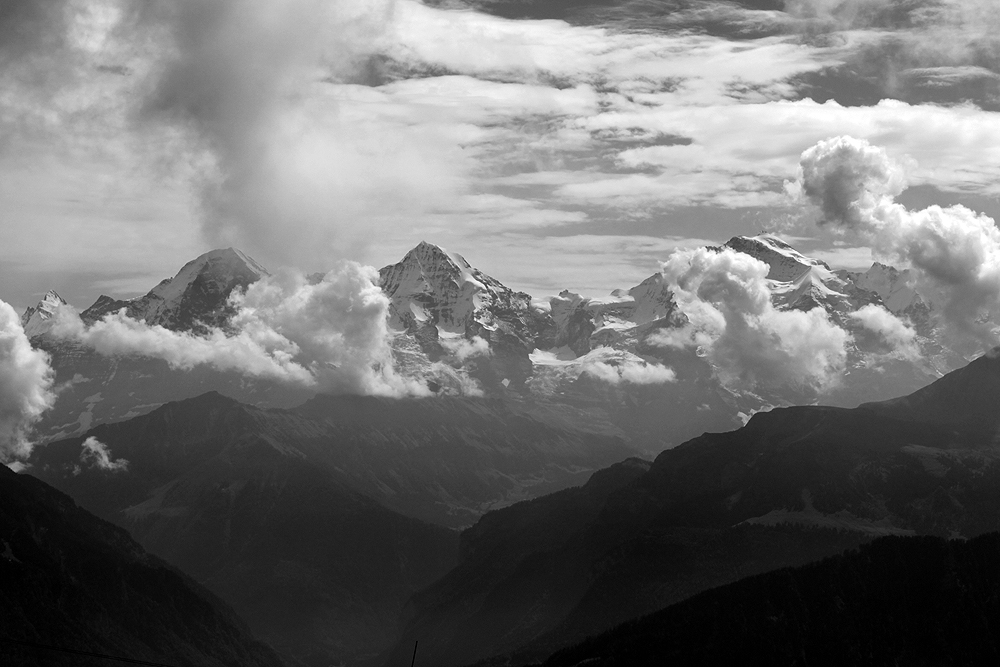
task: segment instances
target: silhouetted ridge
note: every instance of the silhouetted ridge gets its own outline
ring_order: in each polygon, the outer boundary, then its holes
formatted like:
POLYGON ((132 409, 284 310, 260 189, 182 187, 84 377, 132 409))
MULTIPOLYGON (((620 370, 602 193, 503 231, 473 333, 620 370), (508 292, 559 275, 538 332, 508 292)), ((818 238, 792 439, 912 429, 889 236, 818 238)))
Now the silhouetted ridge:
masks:
POLYGON ((412 599, 414 611, 393 656, 397 658, 419 636, 423 653, 439 666, 531 664, 618 623, 661 609, 710 588, 781 567, 798 566, 885 535, 975 536, 1000 530, 1000 451, 996 447, 1000 402, 1000 359, 983 357, 906 398, 851 409, 819 406, 779 408, 755 414, 742 429, 724 433, 708 433, 659 454, 647 471, 606 493, 593 493, 586 486, 489 513, 463 535, 463 562, 446 577, 412 599))
POLYGON ((709 591, 554 654, 544 667, 637 667, 669 665, 946 665, 997 664, 1000 652, 1000 533, 991 533, 966 542, 929 537, 885 537, 851 552, 802 567, 788 568, 750 578, 709 591))
POLYGON ((971 429, 981 435, 1000 426, 1000 348, 996 348, 974 360, 964 367, 947 374, 930 385, 907 396, 880 402, 863 404, 862 408, 872 410, 881 414, 911 421, 948 425, 964 430, 971 429))
MULTIPOLYGON (((70 498, 29 475, 18 475, 0 465, 0 637, 175 665, 280 667, 281 662, 270 649, 253 638, 244 622, 218 598, 156 557, 147 554, 124 530, 97 518, 78 507, 70 498)), ((77 656, 70 658, 0 641, 0 663, 7 665, 107 665, 106 661, 77 656)))

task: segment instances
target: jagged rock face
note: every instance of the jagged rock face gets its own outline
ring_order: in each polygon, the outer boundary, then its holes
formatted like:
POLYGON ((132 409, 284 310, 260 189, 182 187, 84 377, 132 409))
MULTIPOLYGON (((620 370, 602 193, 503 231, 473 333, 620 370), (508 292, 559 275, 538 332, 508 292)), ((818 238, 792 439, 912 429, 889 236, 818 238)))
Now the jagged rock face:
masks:
POLYGON ((724 246, 763 261, 770 268, 767 277, 775 306, 783 310, 800 310, 807 311, 817 307, 823 308, 839 326, 848 327, 850 323, 846 315, 861 306, 860 301, 871 302, 872 296, 865 291, 853 290, 855 298, 851 298, 848 283, 832 270, 826 263, 803 255, 781 240, 768 235, 753 237, 734 237, 724 246))
MULTIPOLYGON (((463 257, 428 243, 420 243, 398 263, 381 269, 380 285, 390 302, 393 356, 397 372, 444 394, 530 395, 533 400, 599 407, 633 435, 641 422, 639 439, 657 451, 705 430, 732 427, 752 412, 769 406, 816 401, 846 406, 906 393, 965 362, 941 345, 929 310, 907 284, 908 274, 877 264, 865 272, 832 271, 824 262, 804 256, 778 239, 765 235, 733 238, 725 246, 765 261, 775 307, 781 310, 823 308, 833 322, 853 335, 843 387, 821 397, 809 388, 784 387, 735 390, 720 385, 708 360, 697 349, 664 349, 650 333, 683 327, 688 322, 660 272, 629 289, 615 289, 608 297, 590 298, 568 291, 541 300, 511 289, 469 264, 463 257), (865 329, 851 314, 866 304, 882 305, 914 323, 923 360, 888 358, 891 349, 878 333, 865 329), (587 376, 583 371, 660 363, 676 373, 677 381, 643 386, 587 376)), ((276 383, 245 379, 236 371, 222 373, 203 367, 189 371, 167 369, 166 362, 136 357, 107 358, 65 341, 43 340, 48 320, 63 300, 51 292, 38 306, 26 312, 23 321, 36 342, 52 354, 58 382, 64 385, 56 406, 38 427, 41 438, 81 433, 94 424, 144 413, 163 403, 214 388, 256 405, 287 406, 306 398, 276 383)), ((239 250, 223 249, 204 254, 140 298, 123 302, 104 295, 81 315, 88 322, 122 308, 132 317, 177 330, 201 331, 203 326, 226 326, 233 311, 228 298, 268 273, 239 250)))
POLYGON ((380 272, 380 285, 392 304, 391 311, 392 323, 396 328, 415 329, 424 324, 432 324, 444 332, 464 334, 472 328, 494 329, 502 322, 515 326, 528 318, 531 297, 527 294, 515 292, 493 278, 474 268, 460 255, 448 252, 436 245, 422 242, 407 254, 400 263, 385 267, 380 272))
POLYGON ((497 280, 474 268, 460 255, 448 252, 436 245, 422 242, 407 254, 400 263, 385 267, 380 272, 380 286, 390 300, 390 323, 393 328, 415 334, 432 359, 442 354, 438 336, 456 335, 469 340, 479 337, 489 343, 492 361, 490 373, 474 374, 480 381, 498 379, 519 386, 531 375, 531 363, 528 357, 541 333, 551 328, 551 319, 532 308, 530 295, 509 289, 497 280))
POLYGON ((102 295, 92 306, 81 313, 81 318, 88 323, 95 321, 107 314, 125 308, 128 317, 177 331, 199 330, 205 327, 224 327, 235 312, 227 301, 235 289, 245 290, 249 285, 267 275, 267 271, 253 259, 236 249, 227 248, 208 252, 185 265, 175 277, 164 280, 143 297, 125 301, 102 295))
POLYGON ((565 290, 557 296, 550 299, 551 316, 556 326, 555 347, 568 347, 578 356, 586 355, 591 349, 590 339, 596 330, 593 314, 587 307, 590 302, 577 294, 565 290))
POLYGON ((629 290, 616 289, 606 298, 586 298, 567 290, 549 300, 551 316, 555 327, 555 347, 565 346, 581 357, 597 347, 607 346, 616 347, 626 346, 632 350, 644 331, 650 328, 642 326, 655 322, 671 326, 680 326, 683 318, 677 312, 673 295, 666 284, 661 273, 656 273, 629 290))
POLYGON ((806 257, 781 240, 768 235, 761 235, 753 237, 737 236, 729 240, 725 246, 756 258, 768 265, 769 271, 767 275, 767 279, 781 282, 793 282, 800 279, 814 268, 820 268, 830 271, 829 266, 822 261, 806 257))
POLYGON ((50 290, 36 306, 27 308, 21 319, 21 323, 26 335, 30 338, 43 334, 49 330, 52 324, 51 319, 58 308, 68 303, 53 290, 50 290))
MULTIPOLYGON (((218 371, 206 365, 187 370, 169 368, 166 361, 137 355, 105 356, 76 342, 43 335, 50 329, 53 312, 67 303, 54 292, 49 292, 37 306, 26 311, 22 318, 26 333, 37 347, 48 352, 60 392, 56 403, 36 427, 36 433, 43 439, 64 437, 85 431, 95 424, 124 419, 147 412, 166 402, 190 397, 209 389, 221 390, 244 401, 289 406, 305 400, 312 393, 272 381, 249 380, 237 371, 218 371)), ((122 301, 103 295, 79 316, 88 324, 123 308, 129 317, 178 331, 202 331, 206 327, 226 327, 234 311, 228 300, 234 290, 242 290, 268 274, 264 268, 239 250, 229 248, 210 251, 183 266, 174 278, 164 280, 143 297, 122 301)))
POLYGON ((876 262, 865 272, 838 271, 837 275, 846 280, 849 287, 870 296, 877 295, 879 303, 894 314, 909 320, 921 335, 927 338, 935 337, 933 320, 930 306, 922 300, 910 284, 912 277, 910 270, 901 271, 893 267, 876 262))
POLYGON ((907 313, 915 307, 923 305, 921 298, 909 284, 911 276, 910 270, 900 271, 893 267, 875 262, 872 267, 865 272, 838 272, 838 274, 851 281, 860 288, 865 289, 878 294, 886 308, 896 314, 907 313))
MULTIPOLYGON (((851 331, 858 328, 847 315, 866 305, 872 304, 882 306, 895 315, 910 319, 916 326, 928 325, 929 310, 909 283, 911 276, 909 271, 902 271, 876 262, 866 272, 855 272, 844 270, 832 271, 826 263, 803 255, 778 239, 767 235, 754 237, 734 237, 725 246, 759 259, 769 265, 768 278, 776 308, 806 310, 817 307, 823 308, 838 325, 851 331)), ((927 326, 921 333, 930 334, 927 326)))

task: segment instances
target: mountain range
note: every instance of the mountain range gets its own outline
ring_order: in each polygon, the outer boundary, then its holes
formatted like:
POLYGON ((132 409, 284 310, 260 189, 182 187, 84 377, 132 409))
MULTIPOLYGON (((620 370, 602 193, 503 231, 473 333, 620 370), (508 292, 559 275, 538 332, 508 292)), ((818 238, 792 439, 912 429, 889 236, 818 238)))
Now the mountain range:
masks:
POLYGON ((395 639, 396 620, 408 597, 446 573, 457 561, 458 535, 449 528, 468 525, 489 508, 577 483, 590 471, 632 454, 621 433, 598 434, 586 428, 586 414, 557 426, 538 409, 484 398, 444 397, 423 400, 321 395, 292 410, 248 406, 214 392, 157 408, 149 414, 93 428, 83 436, 57 441, 36 449, 31 461, 31 472, 73 496, 85 508, 128 529, 145 548, 181 568, 231 604, 291 664, 314 665, 370 659, 395 639), (98 443, 108 457, 102 466, 84 455, 89 443, 98 443))
POLYGON ((444 578, 410 600, 405 630, 393 656, 395 661, 418 638, 425 658, 436 665, 527 664, 626 620, 661 609, 701 591, 776 568, 804 564, 883 535, 928 535, 969 538, 1000 529, 1000 455, 995 445, 1000 429, 1000 360, 988 354, 908 397, 848 409, 817 406, 781 408, 753 415, 746 426, 732 432, 703 435, 657 456, 651 464, 627 462, 594 474, 588 484, 487 514, 462 535, 460 564, 444 578))
POLYGON ((245 405, 215 393, 165 405, 152 412, 35 449, 28 469, 98 515, 128 529, 143 547, 185 571, 231 605, 292 665, 405 663, 418 641, 422 662, 438 665, 527 665, 643 614, 653 613, 706 590, 783 567, 804 565, 888 535, 972 538, 1000 528, 1000 467, 995 443, 1000 431, 1000 359, 991 353, 907 396, 850 408, 798 406, 757 413, 740 430, 705 434, 648 460, 630 455, 619 433, 596 447, 619 461, 594 472, 585 483, 489 511, 459 534, 444 526, 451 510, 435 487, 470 498, 503 474, 498 453, 525 447, 541 460, 558 460, 560 449, 538 449, 559 437, 568 450, 587 448, 568 427, 561 436, 522 413, 521 444, 506 432, 491 442, 486 434, 506 430, 504 402, 488 398, 383 399, 321 396, 293 410, 245 405), (439 439, 450 430, 461 431, 450 444, 439 439), (439 525, 404 515, 424 513, 439 525))
MULTIPOLYGON (((999 528, 996 456, 998 362, 989 355, 931 382, 965 360, 943 343, 931 310, 909 286, 907 274, 879 264, 864 272, 835 271, 771 236, 736 237, 723 246, 764 262, 772 305, 779 313, 822 309, 825 318, 850 333, 843 382, 828 393, 792 383, 765 386, 728 384, 701 348, 655 344, 655 338, 683 331, 690 323, 664 272, 600 299, 568 292, 542 299, 509 289, 456 254, 424 242, 378 273, 395 372, 427 388, 423 397, 333 395, 202 365, 186 370, 142 354, 106 354, 51 332, 65 302, 52 291, 21 320, 34 345, 47 351, 56 374, 58 401, 37 427, 46 442, 26 461, 27 471, 73 497, 85 509, 128 530, 141 546, 185 572, 235 608, 290 666, 403 664, 416 641, 428 665, 528 664, 625 621, 743 577, 840 553, 881 535, 971 536, 999 528), (911 324, 918 355, 893 355, 851 315, 873 304, 911 324), (439 383, 429 369, 451 368, 439 383), (776 408, 821 400, 832 405, 776 408)), ((143 296, 126 302, 103 296, 78 315, 84 327, 112 315, 187 336, 236 335, 237 294, 269 274, 244 253, 226 248, 201 256, 143 296)))
MULTIPOLYGON (((421 242, 400 261, 379 271, 379 286, 389 301, 390 343, 398 372, 445 394, 468 394, 468 387, 427 370, 437 365, 471 377, 479 393, 503 399, 520 398, 559 409, 585 409, 626 433, 634 444, 652 455, 708 430, 726 430, 740 425, 754 412, 775 406, 820 402, 848 407, 910 392, 968 361, 945 345, 927 306, 908 284, 908 274, 877 263, 865 272, 833 271, 822 261, 806 257, 773 236, 735 237, 724 246, 763 261, 768 267, 768 287, 778 311, 803 311, 820 306, 831 321, 851 334, 841 383, 823 393, 799 384, 734 386, 719 380, 719 371, 698 349, 656 344, 657 335, 678 331, 688 323, 662 273, 655 273, 631 289, 616 289, 606 298, 589 298, 567 291, 542 299, 518 292, 474 268, 461 255, 421 242), (904 358, 886 352, 885 343, 850 316, 861 307, 875 304, 913 324, 917 353, 904 358)), ((36 346, 49 351, 60 392, 56 403, 36 429, 45 441, 82 433, 95 425, 145 413, 161 404, 215 390, 247 403, 268 407, 291 407, 302 403, 315 393, 302 387, 202 365, 186 370, 171 368, 165 360, 136 354, 103 355, 73 340, 50 336, 52 315, 64 302, 54 290, 25 312, 21 322, 36 346)), ((205 253, 142 296, 125 302, 105 295, 79 314, 85 324, 120 310, 131 319, 179 332, 202 334, 215 327, 225 331, 236 308, 229 296, 270 274, 245 254, 232 248, 205 253)))

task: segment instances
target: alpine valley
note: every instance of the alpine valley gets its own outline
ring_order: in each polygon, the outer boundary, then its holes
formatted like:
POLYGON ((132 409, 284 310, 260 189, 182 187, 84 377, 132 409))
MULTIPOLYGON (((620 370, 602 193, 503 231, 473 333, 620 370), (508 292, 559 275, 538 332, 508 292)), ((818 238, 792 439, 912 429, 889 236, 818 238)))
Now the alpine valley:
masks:
MULTIPOLYGON (((68 512, 92 513, 85 524, 151 568, 165 562, 186 574, 171 584, 223 600, 290 666, 408 664, 417 641, 419 665, 532 665, 597 633, 745 577, 833 556, 882 536, 972 537, 1000 529, 1000 363, 990 354, 973 359, 947 345, 933 308, 912 289, 907 272, 875 263, 867 272, 836 271, 770 235, 733 238, 711 252, 738 252, 765 263, 769 306, 779 312, 816 312, 846 333, 845 360, 834 383, 765 382, 726 373, 691 333, 695 321, 663 272, 597 299, 566 291, 543 299, 510 289, 454 253, 425 242, 377 273, 393 372, 418 391, 408 395, 363 395, 347 390, 332 393, 212 364, 179 364, 170 355, 110 352, 64 334, 67 317, 80 330, 117 318, 194 340, 220 340, 238 333, 242 294, 271 274, 246 254, 231 248, 207 252, 140 297, 128 300, 104 296, 78 314, 53 291, 22 317, 31 345, 50 354, 58 398, 35 428, 40 442, 24 465, 18 493, 42 495, 68 512), (872 305, 907 323, 914 335, 905 354, 855 316, 872 305)), ((235 625, 223 650, 272 660, 221 603, 206 610, 235 625)), ((43 545, 33 518, 18 528, 12 558, 43 545)))

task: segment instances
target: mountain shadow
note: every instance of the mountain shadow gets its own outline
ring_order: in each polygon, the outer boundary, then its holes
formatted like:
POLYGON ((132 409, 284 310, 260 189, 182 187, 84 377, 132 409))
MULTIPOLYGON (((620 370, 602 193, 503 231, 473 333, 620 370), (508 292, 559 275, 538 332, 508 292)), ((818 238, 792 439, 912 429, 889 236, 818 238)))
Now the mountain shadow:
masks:
POLYGON ((251 667, 279 667, 283 664, 270 648, 254 638, 246 624, 220 599, 160 559, 145 552, 125 531, 80 509, 70 498, 35 478, 0 467, 0 663, 7 665, 105 665, 118 663, 39 647, 52 646, 77 652, 96 653, 185 667, 244 665, 251 667))
POLYGON ((754 415, 745 427, 729 433, 707 434, 660 454, 648 468, 624 477, 610 469, 594 474, 593 481, 615 476, 618 484, 562 492, 488 514, 462 536, 461 563, 446 577, 411 599, 403 619, 406 630, 387 664, 393 664, 417 638, 424 658, 439 666, 474 664, 517 665, 539 662, 557 650, 708 589, 777 568, 804 564, 885 535, 975 536, 1000 529, 1000 450, 995 445, 1000 428, 1000 359, 986 355, 908 397, 848 409, 813 406, 778 409, 754 415))
POLYGON ((273 645, 289 665, 326 665, 343 661, 355 663, 371 658, 397 637, 396 619, 407 597, 449 571, 457 556, 457 534, 452 530, 398 514, 356 490, 345 475, 328 462, 319 461, 306 443, 293 444, 303 423, 277 417, 214 393, 171 405, 130 421, 101 426, 88 435, 107 449, 109 463, 102 466, 82 456, 80 438, 37 448, 33 472, 61 487, 85 507, 127 529, 148 550, 175 565, 234 606, 260 636, 273 645))
POLYGON ((1000 534, 992 533, 967 541, 925 537, 884 537, 853 551, 798 568, 786 568, 708 591, 557 653, 544 662, 544 667, 570 667, 584 664, 595 667, 650 667, 668 664, 699 665, 924 665, 997 664, 1000 652, 1000 534))

